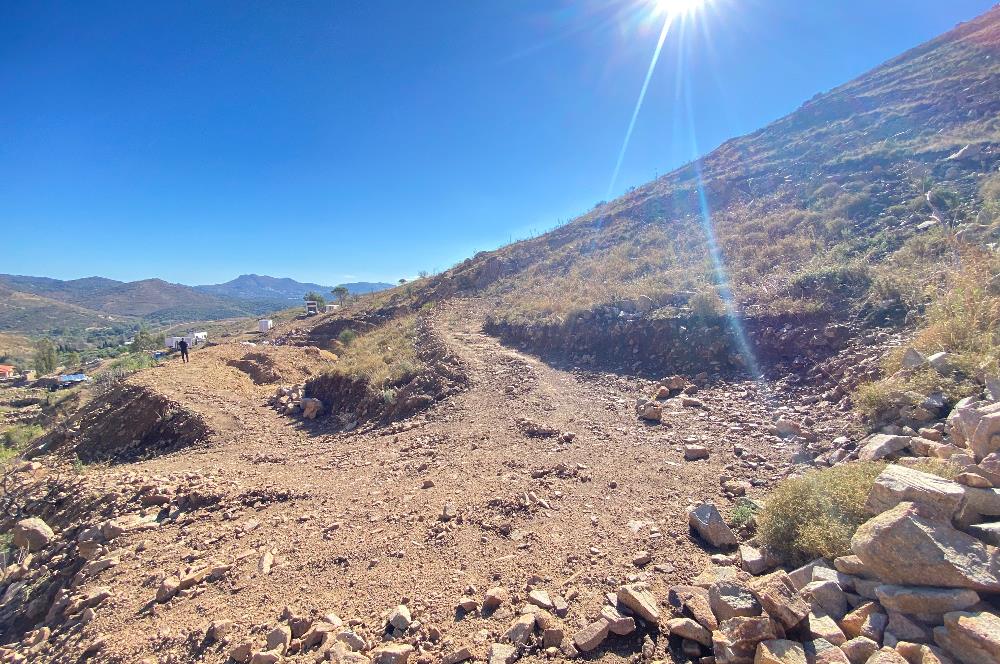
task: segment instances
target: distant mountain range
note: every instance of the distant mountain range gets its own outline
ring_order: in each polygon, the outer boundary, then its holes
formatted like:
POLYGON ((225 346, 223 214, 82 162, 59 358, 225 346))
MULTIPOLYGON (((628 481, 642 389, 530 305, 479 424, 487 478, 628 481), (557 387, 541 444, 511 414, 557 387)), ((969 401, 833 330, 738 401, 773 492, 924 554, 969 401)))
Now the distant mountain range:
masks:
MULTIPOLYGON (((214 295, 252 300, 265 299, 300 300, 305 293, 314 291, 324 295, 329 294, 333 287, 307 282, 299 282, 289 278, 277 278, 264 275, 246 274, 222 284, 194 286, 197 291, 214 295)), ((391 288, 392 284, 387 283, 356 282, 341 284, 352 294, 363 294, 391 288)))
MULTIPOLYGON (((227 283, 194 287, 153 279, 125 282, 99 277, 66 280, 38 277, 0 274, 0 330, 32 334, 143 321, 156 325, 257 315, 290 307, 311 289, 326 295, 333 288, 316 284, 256 275, 243 275, 227 283)), ((362 283, 344 284, 352 294, 368 293, 392 286, 387 283, 362 283)))

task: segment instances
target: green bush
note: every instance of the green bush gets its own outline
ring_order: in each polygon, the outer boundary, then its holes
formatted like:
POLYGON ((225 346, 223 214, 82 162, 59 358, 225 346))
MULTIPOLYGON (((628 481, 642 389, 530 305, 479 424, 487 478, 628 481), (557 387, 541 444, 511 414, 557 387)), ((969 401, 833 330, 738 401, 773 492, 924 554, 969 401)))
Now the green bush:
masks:
POLYGON ((733 527, 739 529, 756 525, 756 518, 759 511, 759 506, 753 500, 743 499, 737 503, 732 512, 730 522, 733 527))
POLYGON ((349 328, 342 331, 338 336, 338 341, 345 346, 349 346, 358 336, 357 332, 349 328))
POLYGON ((2 444, 6 447, 17 449, 21 449, 31 441, 44 433, 43 428, 37 425, 28 425, 22 424, 13 426, 2 433, 2 444))
POLYGON ((762 544, 783 555, 793 564, 800 564, 819 557, 830 558, 850 554, 850 539, 859 526, 869 518, 864 506, 875 479, 887 464, 879 462, 854 462, 826 469, 809 471, 800 476, 787 479, 778 484, 757 516, 758 536, 762 544))

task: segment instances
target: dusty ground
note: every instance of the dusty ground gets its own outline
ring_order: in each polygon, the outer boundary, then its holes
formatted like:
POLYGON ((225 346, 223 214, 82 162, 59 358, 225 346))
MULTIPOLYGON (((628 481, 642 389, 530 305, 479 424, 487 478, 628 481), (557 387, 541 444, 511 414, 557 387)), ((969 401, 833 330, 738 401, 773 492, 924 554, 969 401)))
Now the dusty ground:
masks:
MULTIPOLYGON (((841 420, 830 404, 799 406, 801 394, 750 381, 707 385, 697 393, 705 408, 684 408, 662 425, 647 425, 635 417, 635 398, 650 394, 651 384, 622 376, 558 370, 501 344, 481 332, 481 314, 475 302, 453 302, 433 312, 433 329, 465 364, 471 386, 422 414, 388 429, 326 434, 330 426, 281 417, 265 404, 275 385, 259 385, 227 362, 249 351, 239 344, 199 350, 187 366, 175 361, 130 379, 200 414, 212 431, 207 444, 141 462, 86 469, 86 483, 134 497, 138 487, 207 480, 223 497, 215 508, 184 511, 157 528, 125 533, 108 545, 121 562, 88 580, 88 586, 109 586, 113 596, 96 610, 96 617, 38 660, 73 661, 98 634, 109 637, 97 661, 134 662, 154 654, 161 661, 225 662, 228 648, 203 643, 210 620, 234 619, 233 641, 262 638, 287 605, 302 614, 335 612, 375 645, 380 641, 388 611, 405 600, 423 625, 440 627, 445 640, 427 654, 434 658, 464 643, 480 652, 508 628, 524 600, 526 582, 571 599, 565 623, 568 636, 599 613, 604 594, 629 579, 648 580, 657 598, 665 602, 668 586, 690 580, 704 568, 711 553, 689 534, 685 507, 700 500, 715 500, 725 514, 732 506, 720 492, 720 477, 751 480, 755 497, 786 472, 794 450, 767 433, 777 413, 816 419, 810 428, 826 441, 842 432, 841 420), (152 601, 162 576, 210 561, 234 565, 224 577, 160 605, 152 601), (493 586, 505 586, 516 598, 489 617, 456 612, 456 602, 469 590, 477 600, 493 586), (577 435, 571 442, 525 435, 517 417, 577 435), (680 445, 692 437, 711 449, 710 459, 685 463, 680 445), (639 569, 631 560, 641 549, 651 552, 652 562, 639 569), (276 560, 267 574, 258 563, 269 550, 276 560), (740 458, 733 454, 736 444, 749 450, 740 458), (446 506, 453 519, 441 521, 446 506)), ((628 659, 641 649, 642 632, 626 638, 611 637, 589 658, 628 659)), ((275 348, 288 372, 303 348, 275 348)), ((322 366, 314 355, 303 361, 291 382, 322 366)), ((309 654, 288 661, 313 661, 309 654)))

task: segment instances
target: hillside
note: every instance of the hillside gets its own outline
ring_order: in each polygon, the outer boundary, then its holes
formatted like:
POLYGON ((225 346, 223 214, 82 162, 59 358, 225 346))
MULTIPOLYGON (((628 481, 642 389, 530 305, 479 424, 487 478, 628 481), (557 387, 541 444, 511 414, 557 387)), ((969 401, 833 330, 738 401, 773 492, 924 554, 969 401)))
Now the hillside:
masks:
POLYGON ((735 306, 748 315, 825 311, 842 315, 895 298, 907 307, 920 306, 911 300, 938 274, 945 249, 955 236, 982 247, 997 243, 1000 190, 1000 9, 996 9, 888 62, 853 81, 810 100, 793 113, 752 134, 729 141, 698 160, 607 203, 546 234, 475 256, 442 274, 393 292, 388 304, 420 303, 462 293, 498 296, 498 317, 512 323, 561 322, 608 306, 626 311, 653 309, 666 316, 684 310, 695 293, 710 306, 731 287, 735 306))
POLYGON ((107 325, 112 322, 136 322, 143 320, 156 325, 202 320, 212 320, 255 315, 288 307, 287 301, 272 299, 245 300, 202 293, 190 287, 157 279, 123 282, 97 277, 63 281, 56 279, 15 275, 0 275, 0 329, 31 334, 46 334, 54 331, 107 325))
POLYGON ((0 280, 0 331, 15 331, 30 335, 44 334, 63 329, 79 329, 96 326, 103 327, 115 322, 126 322, 132 320, 130 317, 109 315, 57 299, 10 289, 0 280))
MULTIPOLYGON (((198 291, 215 295, 241 299, 260 300, 279 300, 284 301, 291 300, 300 301, 305 293, 313 291, 323 294, 329 294, 333 287, 307 282, 299 282, 289 278, 277 278, 264 275, 246 274, 221 284, 194 286, 198 291)), ((358 282, 343 284, 351 294, 362 294, 390 288, 393 284, 383 283, 358 282)))

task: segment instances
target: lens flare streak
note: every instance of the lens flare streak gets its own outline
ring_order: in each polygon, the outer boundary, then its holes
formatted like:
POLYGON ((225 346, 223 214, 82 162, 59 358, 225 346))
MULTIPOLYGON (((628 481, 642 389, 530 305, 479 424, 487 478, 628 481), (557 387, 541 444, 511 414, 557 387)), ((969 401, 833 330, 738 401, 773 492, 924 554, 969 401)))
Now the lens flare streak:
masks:
POLYGON ((611 198, 633 131, 653 74, 667 36, 676 14, 672 13, 667 13, 649 66, 635 106, 622 144, 608 188, 606 198, 611 198))

